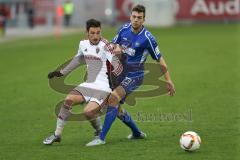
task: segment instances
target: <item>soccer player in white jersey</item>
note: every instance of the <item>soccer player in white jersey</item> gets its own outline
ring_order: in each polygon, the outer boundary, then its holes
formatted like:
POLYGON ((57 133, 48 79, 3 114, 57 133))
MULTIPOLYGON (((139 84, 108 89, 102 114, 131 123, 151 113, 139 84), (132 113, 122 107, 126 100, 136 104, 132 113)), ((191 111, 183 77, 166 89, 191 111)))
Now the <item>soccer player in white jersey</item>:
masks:
POLYGON ((56 128, 55 132, 44 140, 42 144, 49 145, 55 142, 60 142, 63 129, 66 122, 70 116, 71 112, 72 106, 80 103, 87 102, 87 104, 84 110, 84 114, 89 121, 90 121, 97 133, 101 131, 100 119, 96 116, 97 112, 101 109, 101 105, 108 96, 111 91, 111 89, 109 85, 109 81, 107 73, 107 61, 111 63, 113 67, 113 74, 119 75, 122 70, 122 66, 120 62, 117 57, 112 54, 108 47, 106 40, 101 37, 101 24, 98 20, 91 19, 86 22, 86 27, 88 39, 80 41, 78 53, 76 55, 67 66, 59 71, 54 71, 49 73, 48 76, 49 79, 56 77, 60 77, 68 74, 79 66, 81 61, 82 63, 84 60, 87 65, 87 69, 88 75, 86 82, 82 83, 71 91, 67 96, 59 112, 57 120, 56 128))

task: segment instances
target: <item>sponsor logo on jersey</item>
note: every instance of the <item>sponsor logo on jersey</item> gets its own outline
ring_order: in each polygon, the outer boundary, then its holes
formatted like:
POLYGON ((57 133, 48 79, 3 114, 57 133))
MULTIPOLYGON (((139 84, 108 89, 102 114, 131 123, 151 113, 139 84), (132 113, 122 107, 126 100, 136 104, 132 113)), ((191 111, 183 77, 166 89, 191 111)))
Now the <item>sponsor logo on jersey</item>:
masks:
POLYGON ((101 61, 101 58, 95 56, 91 56, 85 55, 84 58, 86 60, 96 60, 101 61))
POLYGON ((134 56, 135 54, 135 49, 131 48, 126 48, 125 50, 124 48, 124 53, 128 54, 130 56, 134 56))
POLYGON ((138 43, 137 41, 135 44, 136 47, 139 47, 140 45, 139 41, 138 43))

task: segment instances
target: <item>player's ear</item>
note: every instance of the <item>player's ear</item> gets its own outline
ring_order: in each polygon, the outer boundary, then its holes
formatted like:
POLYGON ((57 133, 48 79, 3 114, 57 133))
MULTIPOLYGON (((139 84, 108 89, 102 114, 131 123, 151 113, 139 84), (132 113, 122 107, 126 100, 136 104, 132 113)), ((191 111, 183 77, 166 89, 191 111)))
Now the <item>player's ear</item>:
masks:
POLYGON ((89 37, 89 33, 87 29, 85 32, 87 37, 89 37))

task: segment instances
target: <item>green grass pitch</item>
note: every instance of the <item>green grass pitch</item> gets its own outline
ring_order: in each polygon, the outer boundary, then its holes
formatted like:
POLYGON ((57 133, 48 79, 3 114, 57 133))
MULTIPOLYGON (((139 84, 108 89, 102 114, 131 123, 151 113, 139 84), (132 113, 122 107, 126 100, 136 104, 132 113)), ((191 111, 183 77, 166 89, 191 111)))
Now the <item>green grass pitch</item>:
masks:
MULTIPOLYGON (((0 44, 0 136, 0 160, 19 159, 31 159, 35 160, 50 159, 86 159, 90 160, 97 159, 113 160, 133 159, 190 160, 236 160, 240 158, 239 149, 240 92, 239 74, 240 62, 240 25, 195 25, 191 26, 180 26, 169 28, 149 28, 158 41, 160 48, 168 64, 172 78, 175 83, 177 93, 174 97, 164 96, 142 99, 137 99, 137 103, 134 107, 123 105, 132 115, 134 119, 139 120, 137 124, 149 136, 144 140, 129 141, 125 138, 131 131, 118 120, 114 123, 108 135, 106 145, 90 148, 84 147, 93 137, 93 130, 88 122, 70 122, 66 125, 63 135, 63 142, 49 146, 42 145, 42 140, 55 130, 55 119, 54 108, 59 101, 64 99, 65 95, 54 91, 48 85, 47 73, 73 56, 77 51, 79 40, 84 37, 84 33, 64 36, 59 40, 52 37, 11 41, 0 44), (181 134, 189 130, 197 131, 203 140, 200 149, 193 153, 184 152, 179 146, 179 139, 181 134), (169 118, 165 119, 158 118, 162 115, 184 115, 192 116, 190 120, 169 118), (138 113, 142 114, 142 119, 138 119, 138 113), (150 116, 155 114, 155 118, 150 116)), ((78 69, 66 80, 68 84, 80 84, 83 71, 78 69)), ((110 39, 114 36, 116 28, 103 28, 103 36, 110 39)))

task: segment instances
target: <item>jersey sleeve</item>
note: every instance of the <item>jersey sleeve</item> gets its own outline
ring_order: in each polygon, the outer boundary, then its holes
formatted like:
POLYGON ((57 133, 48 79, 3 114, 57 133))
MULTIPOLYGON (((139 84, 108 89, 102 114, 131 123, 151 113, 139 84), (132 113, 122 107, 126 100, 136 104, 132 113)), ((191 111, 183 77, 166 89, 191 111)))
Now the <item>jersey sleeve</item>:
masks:
POLYGON ((80 42, 79 47, 77 53, 75 56, 75 57, 82 56, 83 56, 82 47, 81 48, 81 44, 80 42))
POLYGON ((81 49, 81 47, 79 44, 79 48, 77 53, 72 59, 68 65, 59 71, 64 75, 67 75, 68 74, 78 67, 79 67, 80 63, 84 60, 83 55, 83 53, 81 49))
POLYGON ((119 31, 116 36, 113 38, 112 43, 120 43, 121 36, 119 31))
POLYGON ((109 51, 104 52, 106 53, 106 57, 109 62, 110 62, 113 67, 112 73, 116 75, 117 76, 121 74, 123 70, 123 67, 120 61, 117 56, 113 54, 109 51))
POLYGON ((104 44, 103 48, 106 59, 110 62, 112 61, 113 54, 111 50, 112 50, 110 46, 110 44, 107 39, 102 38, 102 41, 104 44))
POLYGON ((154 60, 159 60, 161 57, 161 53, 160 51, 156 40, 151 33, 147 31, 145 34, 147 38, 148 42, 147 49, 149 53, 154 60))
POLYGON ((112 62, 113 56, 114 56, 109 50, 105 50, 105 54, 108 61, 111 62, 112 62))

